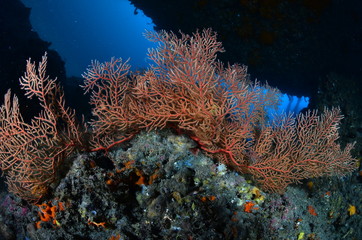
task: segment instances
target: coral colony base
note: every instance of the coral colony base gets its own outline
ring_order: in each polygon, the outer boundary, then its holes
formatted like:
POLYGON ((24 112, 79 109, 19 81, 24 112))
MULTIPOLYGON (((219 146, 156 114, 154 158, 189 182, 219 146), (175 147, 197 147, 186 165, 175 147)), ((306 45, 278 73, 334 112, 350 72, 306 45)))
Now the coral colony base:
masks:
MULTIPOLYGON (((35 227, 41 229, 44 222, 56 228, 74 221, 86 222, 88 227, 118 230, 142 239, 144 233, 136 231, 126 224, 131 216, 142 222, 142 213, 132 215, 127 209, 148 209, 142 225, 167 230, 158 237, 173 236, 170 231, 191 239, 195 226, 188 226, 186 222, 197 209, 202 216, 194 218, 201 230, 204 224, 214 227, 208 233, 198 232, 205 238, 226 236, 230 239, 247 234, 240 226, 240 220, 235 212, 235 225, 230 214, 239 207, 243 206, 243 213, 252 213, 260 208, 255 205, 265 200, 261 189, 250 187, 239 174, 250 176, 263 191, 282 193, 290 183, 298 183, 304 179, 323 176, 341 176, 356 169, 356 160, 349 154, 354 144, 347 144, 343 150, 338 143, 338 126, 342 117, 338 108, 326 110, 320 115, 314 110, 297 116, 287 115, 274 116, 271 121, 267 113, 269 108, 278 107, 279 91, 249 80, 245 66, 236 65, 226 66, 216 60, 217 53, 224 51, 220 43, 216 39, 216 34, 209 29, 189 36, 181 33, 180 39, 176 34, 162 31, 157 33, 149 32, 145 34, 148 39, 159 43, 158 49, 149 50, 149 57, 154 63, 144 72, 131 73, 128 63, 114 58, 104 64, 94 61, 84 74, 84 91, 91 94, 90 101, 93 118, 88 124, 77 124, 74 111, 66 107, 61 87, 46 75, 47 58, 46 54, 37 67, 29 59, 25 75, 19 80, 28 97, 37 97, 43 110, 29 123, 25 123, 19 111, 19 104, 16 96, 12 97, 9 89, 0 112, 0 167, 6 177, 9 191, 39 208, 40 221, 36 222, 35 227), (150 132, 171 129, 179 136, 169 134, 157 143, 145 143, 139 153, 125 150, 129 141, 140 136, 148 138, 161 138, 158 134, 150 132), (216 207, 209 210, 223 223, 229 218, 229 225, 223 230, 209 219, 200 219, 214 202, 226 205, 223 212, 216 213, 216 207), (183 205, 182 209, 172 210, 163 208, 171 197, 175 204, 183 205), (224 197, 219 196, 214 185, 222 184, 228 191, 224 197), (74 159, 68 157, 77 152, 90 153, 74 159), (160 225, 152 226, 152 218, 158 218, 160 225), (72 221, 68 214, 78 215, 72 221), (188 136, 193 142, 184 139, 181 135, 188 136), (215 160, 217 164, 210 161, 204 154, 215 160), (236 172, 228 172, 226 166, 236 172), (109 206, 101 201, 109 201, 109 206), (196 204, 195 197, 201 201, 196 204), (216 181, 213 176, 220 176, 216 181), (196 156, 190 153, 191 148, 196 156), (78 210, 73 212, 75 205, 78 210)), ((108 232, 110 239, 121 239, 121 233, 108 232)), ((73 232, 81 231, 82 226, 78 226, 73 232)))

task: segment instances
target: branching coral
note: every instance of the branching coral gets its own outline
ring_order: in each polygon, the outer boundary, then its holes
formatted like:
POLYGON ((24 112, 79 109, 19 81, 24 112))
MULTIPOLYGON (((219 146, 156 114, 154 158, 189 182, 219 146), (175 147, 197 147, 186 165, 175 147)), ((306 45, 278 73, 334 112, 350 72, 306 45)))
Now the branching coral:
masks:
MULTIPOLYGON (((155 63, 144 73, 131 74, 129 63, 113 58, 110 62, 102 63, 94 61, 84 75, 85 81, 83 87, 86 92, 90 92, 94 119, 90 122, 92 138, 91 143, 93 150, 108 150, 117 144, 129 139, 142 130, 151 130, 172 127, 192 138, 204 152, 242 173, 250 173, 268 191, 283 191, 287 185, 305 178, 336 174, 342 175, 355 169, 355 159, 350 155, 351 143, 343 151, 336 142, 338 138, 338 125, 342 117, 338 109, 326 110, 320 117, 315 110, 296 116, 280 116, 270 123, 266 113, 266 109, 277 106, 279 96, 277 90, 249 80, 245 66, 236 65, 226 66, 216 60, 218 53, 223 51, 221 43, 216 40, 216 34, 209 29, 189 36, 181 33, 180 39, 175 33, 159 32, 149 32, 145 34, 148 39, 159 43, 159 47, 149 51, 149 58, 155 63)), ((0 110, 0 166, 2 171, 6 172, 10 190, 27 200, 34 200, 42 196, 49 182, 51 182, 62 159, 77 148, 83 147, 82 134, 74 118, 74 112, 65 107, 62 93, 56 83, 45 75, 46 57, 44 57, 37 71, 34 64, 28 61, 26 75, 19 81, 29 97, 37 96, 44 111, 29 124, 24 122, 19 112, 17 98, 11 103, 10 92, 5 97, 5 103, 0 110)))

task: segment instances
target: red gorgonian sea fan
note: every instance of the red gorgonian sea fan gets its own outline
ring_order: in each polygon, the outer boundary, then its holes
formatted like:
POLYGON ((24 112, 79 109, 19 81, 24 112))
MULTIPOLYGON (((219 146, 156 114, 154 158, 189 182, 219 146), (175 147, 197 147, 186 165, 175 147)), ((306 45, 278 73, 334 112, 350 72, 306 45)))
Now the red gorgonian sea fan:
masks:
MULTIPOLYGON (((343 151, 336 142, 338 138, 338 126, 342 117, 338 108, 326 110, 319 116, 316 111, 310 111, 297 117, 282 115, 270 120, 267 114, 267 109, 278 106, 279 90, 249 80, 245 66, 236 65, 226 66, 216 60, 218 53, 223 51, 221 43, 216 40, 216 34, 209 29, 191 35, 181 34, 181 37, 164 31, 145 33, 147 39, 159 43, 158 48, 150 50, 148 56, 154 63, 143 73, 131 73, 129 64, 113 57, 110 62, 102 63, 94 60, 83 76, 85 80, 83 87, 91 96, 92 112, 90 146, 93 151, 104 150, 108 151, 117 144, 131 138, 141 130, 151 130, 171 127, 191 137, 206 154, 240 172, 251 174, 262 186, 265 190, 280 192, 290 183, 298 182, 302 179, 327 175, 342 175, 351 171, 356 167, 356 160, 349 153, 354 144, 348 144, 343 151)), ((84 148, 82 133, 74 118, 74 112, 64 107, 63 95, 56 83, 45 75, 46 57, 40 64, 38 72, 29 60, 26 75, 21 79, 21 84, 29 96, 37 95, 44 110, 29 124, 24 122, 18 110, 18 103, 15 97, 12 103, 8 92, 0 112, 0 168, 7 176, 10 190, 27 200, 36 200, 41 196, 48 185, 54 178, 61 159, 74 150, 84 148)))
POLYGON ((76 124, 74 111, 65 107, 63 92, 54 79, 50 79, 45 73, 47 62, 47 56, 45 55, 37 68, 29 59, 27 62, 26 74, 20 80, 20 85, 27 92, 24 94, 30 98, 34 96, 38 98, 42 109, 38 116, 34 117, 30 123, 25 122, 19 110, 18 98, 15 96, 11 99, 10 89, 5 96, 4 104, 0 107, 0 168, 2 172, 6 174, 7 183, 11 192, 28 201, 36 201, 42 197, 46 192, 49 185, 55 178, 57 170, 63 159, 71 153, 82 144, 80 127, 76 124))
POLYGON ((84 88, 88 91, 92 90, 93 113, 95 117, 92 125, 99 141, 111 143, 143 129, 150 130, 172 126, 187 134, 198 143, 202 150, 223 163, 243 173, 251 173, 265 190, 281 192, 288 184, 298 182, 302 179, 327 175, 342 175, 356 168, 356 160, 349 154, 354 144, 348 144, 344 150, 335 142, 338 138, 338 126, 342 117, 338 108, 326 110, 320 116, 315 110, 296 116, 282 115, 269 122, 266 109, 278 106, 279 90, 249 80, 245 66, 235 65, 226 67, 216 60, 218 53, 223 51, 221 43, 216 41, 216 34, 209 29, 191 35, 181 34, 180 39, 176 34, 163 31, 157 33, 148 31, 145 35, 148 39, 159 43, 158 48, 150 50, 148 56, 154 62, 144 74, 130 74, 128 64, 119 59, 115 59, 103 64, 95 61, 84 75, 85 81, 84 88), (113 134, 117 139, 109 139, 113 134), (120 134, 125 131, 127 135, 120 134))

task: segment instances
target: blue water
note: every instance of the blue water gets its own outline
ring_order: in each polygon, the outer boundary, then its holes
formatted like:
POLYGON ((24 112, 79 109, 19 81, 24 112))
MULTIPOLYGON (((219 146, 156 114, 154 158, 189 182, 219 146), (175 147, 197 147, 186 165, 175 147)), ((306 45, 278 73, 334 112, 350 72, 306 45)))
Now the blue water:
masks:
POLYGON ((309 103, 309 97, 301 96, 303 97, 292 96, 284 93, 284 94, 281 95, 281 104, 276 112, 276 114, 285 113, 287 114, 292 113, 296 114, 298 113, 305 108, 307 108, 309 103))
POLYGON ((30 17, 33 28, 43 40, 51 42, 50 48, 56 50, 61 56, 66 63, 66 68, 67 76, 75 76, 80 77, 92 60, 97 58, 100 62, 107 61, 114 56, 126 59, 130 58, 130 62, 134 68, 143 68, 147 66, 146 60, 147 48, 152 47, 153 44, 145 39, 142 34, 146 30, 153 30, 153 25, 152 20, 148 18, 138 9, 135 16, 135 7, 131 5, 127 0, 94 0, 90 1, 84 0, 22 0, 26 6, 32 8, 30 17))

